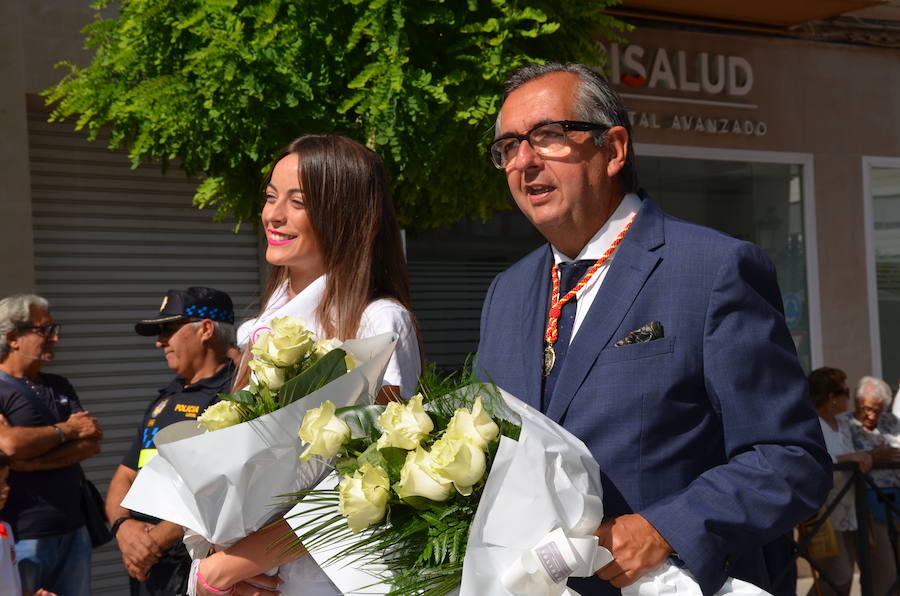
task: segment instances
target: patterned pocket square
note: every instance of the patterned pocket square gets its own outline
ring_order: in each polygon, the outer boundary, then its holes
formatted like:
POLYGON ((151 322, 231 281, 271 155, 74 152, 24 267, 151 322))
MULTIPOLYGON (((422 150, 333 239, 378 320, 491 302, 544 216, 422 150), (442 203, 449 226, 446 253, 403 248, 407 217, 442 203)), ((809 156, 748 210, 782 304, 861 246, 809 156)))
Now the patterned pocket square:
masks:
POLYGON ((644 325, 636 330, 629 332, 626 336, 615 343, 615 346, 619 347, 632 344, 647 342, 663 338, 664 334, 663 326, 660 321, 654 321, 644 325))

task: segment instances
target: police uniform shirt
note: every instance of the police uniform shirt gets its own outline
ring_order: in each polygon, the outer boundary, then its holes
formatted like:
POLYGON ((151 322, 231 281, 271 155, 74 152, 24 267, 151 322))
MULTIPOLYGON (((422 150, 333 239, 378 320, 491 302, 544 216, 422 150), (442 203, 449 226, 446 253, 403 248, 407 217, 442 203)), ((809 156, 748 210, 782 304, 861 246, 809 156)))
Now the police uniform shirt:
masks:
POLYGON ((122 460, 122 465, 134 470, 141 470, 157 453, 154 441, 157 432, 168 425, 187 420, 196 420, 208 406, 219 401, 218 394, 230 392, 234 374, 234 365, 230 361, 215 374, 185 387, 185 379, 176 376, 165 388, 159 390, 159 397, 151 403, 147 409, 130 448, 122 460))

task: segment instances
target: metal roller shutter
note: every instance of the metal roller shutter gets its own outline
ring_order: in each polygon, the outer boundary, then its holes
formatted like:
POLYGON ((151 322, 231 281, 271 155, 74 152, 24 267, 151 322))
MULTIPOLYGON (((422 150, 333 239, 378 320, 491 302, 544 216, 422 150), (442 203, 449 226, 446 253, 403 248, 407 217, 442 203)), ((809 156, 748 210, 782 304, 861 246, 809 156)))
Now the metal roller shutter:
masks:
MULTIPOLYGON (((71 125, 47 124, 45 114, 29 115, 29 133, 37 292, 49 299, 56 320, 64 325, 56 358, 47 371, 66 376, 73 383, 86 409, 97 415, 104 429, 103 452, 82 464, 87 474, 104 494, 109 480, 130 443, 146 405, 173 376, 152 339, 135 335, 133 328, 135 321, 155 313, 167 288, 206 285, 226 291, 234 298, 239 320, 257 309, 260 286, 260 263, 257 237, 249 225, 235 235, 229 222, 213 222, 211 210, 199 211, 190 205, 195 183, 176 170, 163 175, 152 165, 132 170, 125 153, 108 151, 104 139, 90 144, 81 134, 71 132, 71 125)), ((127 577, 115 543, 94 551, 92 594, 127 594, 127 577)))
POLYGON ((409 266, 412 290, 412 304, 422 333, 426 360, 436 363, 444 372, 461 368, 468 357, 476 352, 479 339, 480 316, 484 298, 493 278, 509 265, 505 262, 423 261, 410 259, 409 266))

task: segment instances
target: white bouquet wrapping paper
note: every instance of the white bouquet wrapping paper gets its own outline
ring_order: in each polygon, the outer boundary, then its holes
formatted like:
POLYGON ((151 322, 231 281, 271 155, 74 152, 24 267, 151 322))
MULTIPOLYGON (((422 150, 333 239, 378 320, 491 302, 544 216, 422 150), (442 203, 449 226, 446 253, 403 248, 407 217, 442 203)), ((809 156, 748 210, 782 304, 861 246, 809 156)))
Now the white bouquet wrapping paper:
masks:
MULTIPOLYGON (((603 520, 602 491, 598 463, 579 439, 548 418, 501 389, 501 394, 508 406, 521 417, 521 432, 518 442, 503 436, 470 530, 460 592, 464 596, 578 596, 565 585, 568 577, 588 577, 613 559, 609 551, 599 546, 593 534, 603 520)), ((623 596, 701 595, 700 588, 687 572, 669 563, 665 563, 622 591, 623 596)), ((746 582, 729 578, 718 595, 765 596, 766 592, 746 582)))
MULTIPOLYGON (((470 529, 459 592, 463 596, 579 596, 565 585, 568 577, 588 577, 613 560, 611 553, 599 545, 593 534, 603 519, 602 488, 598 464, 583 442, 556 423, 511 395, 500 390, 504 403, 520 419, 521 431, 518 441, 502 437, 470 529)), ((316 565, 308 566, 308 581, 313 581, 315 573, 324 572, 335 586, 335 592, 346 594, 386 594, 391 590, 386 570, 377 560, 361 560, 355 557, 335 558, 349 543, 337 543, 309 552, 316 565)), ((688 572, 667 562, 622 591, 624 596, 702 596, 699 586, 688 572)), ((747 582, 730 578, 717 594, 721 596, 764 596, 768 593, 747 582)), ((308 505, 301 501, 284 517, 299 536, 304 523, 314 521, 317 514, 307 512, 308 505)), ((322 481, 317 489, 330 489, 338 483, 337 475, 332 475, 322 481)), ((304 593, 287 590, 289 596, 304 593)), ((303 585, 302 577, 298 574, 297 585, 303 585)))
POLYGON ((142 469, 122 503, 123 507, 182 525, 208 542, 220 546, 228 545, 262 527, 285 510, 272 507, 279 502, 278 495, 311 488, 324 478, 330 470, 326 463, 315 459, 300 463, 301 443, 297 435, 305 413, 329 400, 338 407, 371 401, 380 391, 383 375, 397 340, 396 334, 388 333, 369 338, 345 341, 340 347, 348 352, 359 365, 353 370, 304 397, 274 412, 234 426, 206 433, 193 421, 179 422, 160 431, 155 439, 159 454, 142 469))
MULTIPOLYGON (((370 595, 385 595, 391 590, 390 585, 384 581, 388 574, 385 566, 370 558, 361 559, 354 557, 332 560, 339 552, 351 545, 344 541, 337 541, 327 546, 314 549, 307 554, 315 564, 294 565, 289 571, 289 578, 282 574, 285 583, 278 586, 283 596, 306 596, 310 594, 314 596, 337 594, 370 595), (323 583, 322 576, 323 572, 330 581, 331 589, 315 589, 310 592, 309 585, 318 586, 323 583)), ((317 515, 308 513, 308 505, 301 501, 283 517, 299 537, 304 524, 316 522, 317 515)), ((316 486, 316 490, 336 489, 339 482, 338 474, 332 473, 316 486)))

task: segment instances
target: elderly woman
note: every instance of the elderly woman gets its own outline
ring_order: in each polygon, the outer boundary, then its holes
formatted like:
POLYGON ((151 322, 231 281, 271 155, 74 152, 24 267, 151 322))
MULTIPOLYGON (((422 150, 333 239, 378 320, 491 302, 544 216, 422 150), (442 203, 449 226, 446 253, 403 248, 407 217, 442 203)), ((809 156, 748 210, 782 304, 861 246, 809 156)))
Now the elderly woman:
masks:
MULTIPOLYGON (((890 388, 883 380, 866 375, 859 381, 856 392, 856 404, 854 417, 851 421, 851 429, 854 445, 857 449, 865 449, 871 454, 875 463, 900 461, 900 421, 888 410, 892 396, 890 388)), ((875 491, 869 489, 869 504, 875 521, 871 548, 874 594, 885 594, 896 578, 896 567, 886 525, 886 515, 883 504, 879 503, 875 491)), ((871 476, 875 484, 888 496, 900 493, 900 469, 872 470, 871 476)), ((900 527, 895 515, 895 526, 900 527)), ((900 505, 895 501, 895 507, 900 505)))
MULTIPOLYGON (((855 462, 863 473, 870 471, 873 462, 872 457, 867 451, 854 449, 850 427, 850 418, 847 414, 850 393, 844 372, 836 368, 824 367, 814 370, 809 377, 810 395, 817 413, 829 455, 835 463, 849 461, 855 462)), ((827 584, 823 584, 825 594, 849 594, 856 555, 856 522, 854 494, 852 490, 840 500, 830 517, 838 541, 838 552, 836 556, 816 560, 817 564, 840 589, 837 593, 827 584)), ((848 472, 835 472, 834 485, 826 502, 830 505, 850 478, 848 472)))
POLYGON ((90 591, 90 564, 91 544, 80 505, 81 485, 83 474, 78 462, 99 452, 101 432, 96 420, 84 411, 71 384, 63 377, 42 372, 42 368, 54 357, 54 348, 59 339, 60 325, 53 321, 47 300, 36 295, 20 294, 0 300, 0 418, 0 449, 10 456, 12 470, 9 476, 10 497, 2 516, 14 529, 16 556, 25 593, 30 595, 42 587, 64 595, 87 596, 90 591))

